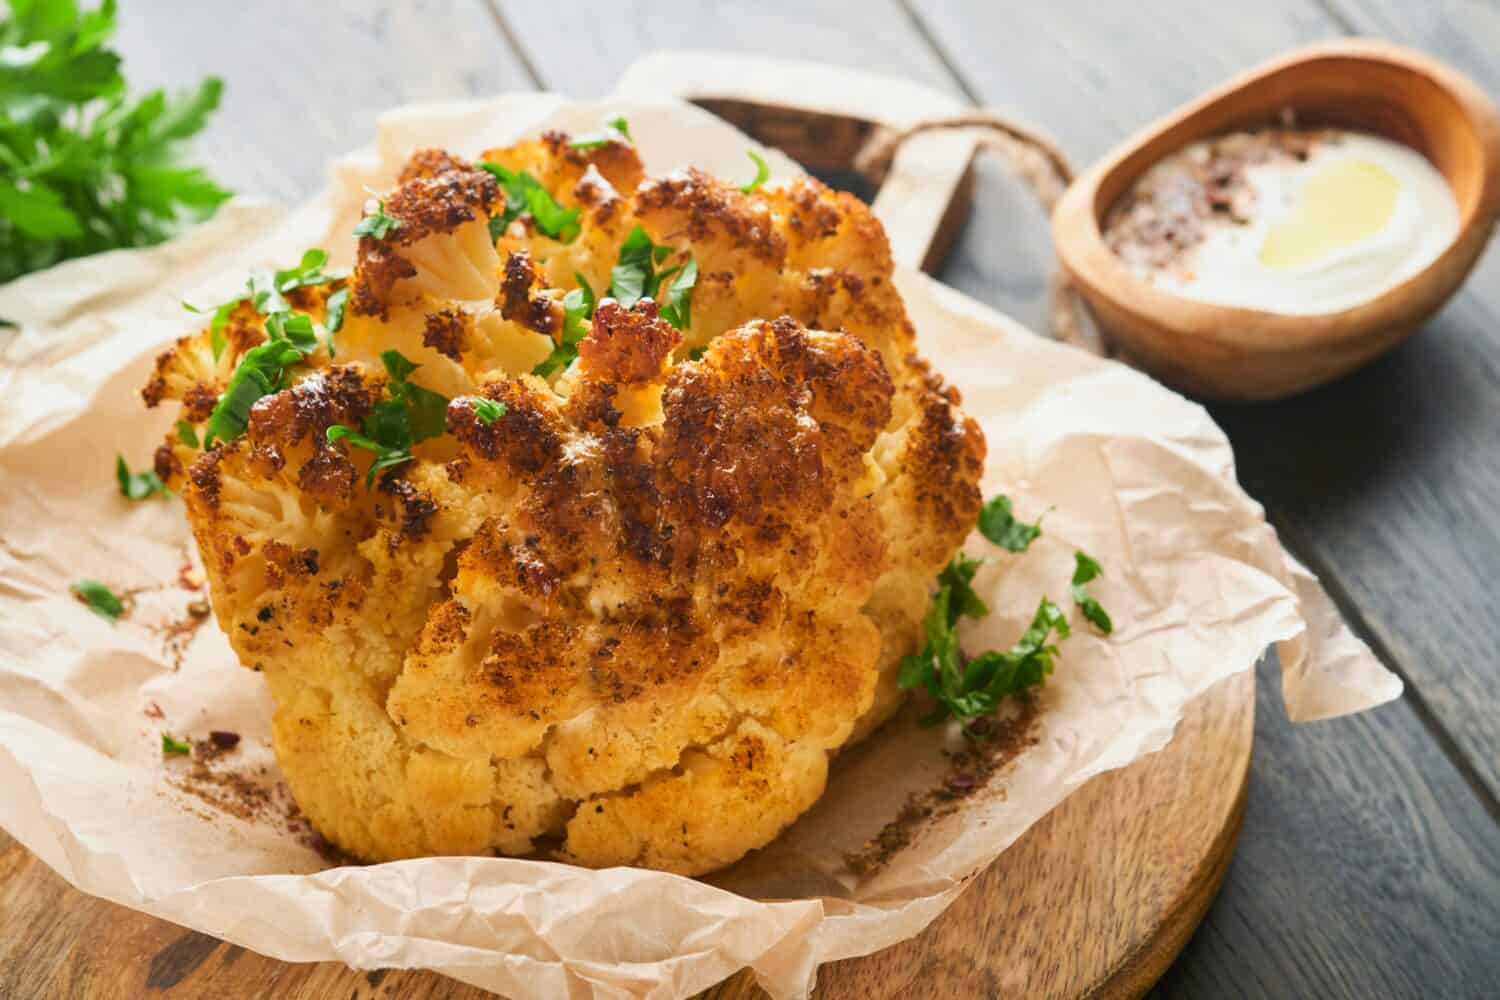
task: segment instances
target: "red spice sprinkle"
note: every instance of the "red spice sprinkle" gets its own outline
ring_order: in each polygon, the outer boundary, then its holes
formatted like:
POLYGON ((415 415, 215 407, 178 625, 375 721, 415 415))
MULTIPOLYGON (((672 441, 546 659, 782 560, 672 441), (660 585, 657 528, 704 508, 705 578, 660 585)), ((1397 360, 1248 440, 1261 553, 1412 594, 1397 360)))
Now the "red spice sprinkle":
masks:
POLYGON ((165 714, 157 702, 150 701, 144 711, 146 717, 154 719, 163 719, 165 714))

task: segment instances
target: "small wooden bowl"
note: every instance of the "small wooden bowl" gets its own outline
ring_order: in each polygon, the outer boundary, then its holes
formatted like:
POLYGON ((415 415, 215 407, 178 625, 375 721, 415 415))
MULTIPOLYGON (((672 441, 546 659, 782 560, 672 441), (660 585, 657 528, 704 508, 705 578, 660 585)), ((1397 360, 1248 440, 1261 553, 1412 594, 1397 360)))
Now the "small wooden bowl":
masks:
POLYGON ((1144 129, 1078 178, 1055 207, 1051 227, 1062 264, 1110 337, 1132 359, 1172 386, 1209 398, 1259 400, 1284 397, 1337 378, 1393 347, 1440 307, 1462 282, 1485 246, 1500 211, 1500 124, 1495 107, 1476 84, 1433 59, 1390 44, 1367 40, 1346 40, 1303 48, 1234 79, 1144 129), (1271 123, 1288 106, 1296 111, 1298 124, 1338 126, 1381 134, 1422 152, 1446 177, 1459 203, 1459 230, 1452 244, 1422 272, 1359 306, 1328 313, 1300 316, 1196 302, 1153 288, 1131 272, 1103 241, 1100 224, 1112 204, 1149 167, 1191 142, 1228 131, 1271 123))

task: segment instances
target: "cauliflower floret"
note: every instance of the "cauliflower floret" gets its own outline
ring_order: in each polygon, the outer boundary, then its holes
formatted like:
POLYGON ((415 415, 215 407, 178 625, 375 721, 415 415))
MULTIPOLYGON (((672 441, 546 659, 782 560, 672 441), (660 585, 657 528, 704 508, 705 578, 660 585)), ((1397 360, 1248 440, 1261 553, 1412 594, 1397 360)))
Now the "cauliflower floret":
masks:
MULTIPOLYGON (((810 181, 748 195, 696 170, 647 182, 633 147, 619 140, 582 150, 555 133, 483 156, 577 214, 577 233, 544 234, 524 212, 491 238, 488 223, 508 208, 492 174, 436 150, 415 155, 383 208, 400 225, 362 239, 335 358, 309 347, 250 409, 244 433, 200 452, 175 436, 163 447, 208 569, 216 614, 243 662, 264 672, 277 707, 272 729, 277 757, 300 807, 330 840, 368 860, 457 853, 541 854, 587 865, 638 864, 695 875, 730 863, 776 836, 822 795, 831 755, 887 718, 899 703, 895 665, 919 645, 930 580, 962 541, 977 514, 984 441, 952 391, 917 358, 881 227, 860 202, 810 181), (636 225, 657 245, 653 267, 697 266, 690 314, 644 297, 627 309, 610 295, 611 273, 636 225), (395 413, 415 422, 417 399, 446 408, 444 426, 391 443, 367 440, 395 413), (599 297, 591 315, 576 313, 580 277, 599 297)), ((233 362, 214 363, 203 336, 185 339, 158 363, 147 400, 182 399, 184 420, 203 425, 232 379, 233 362)), ((263 320, 247 305, 233 316, 233 359, 266 338, 263 320)), ((319 319, 332 285, 297 291, 319 319)))
POLYGON ((422 151, 408 167, 395 191, 376 203, 377 211, 392 221, 383 235, 368 234, 360 237, 352 306, 356 315, 380 315, 421 295, 462 300, 486 300, 493 295, 499 260, 487 224, 502 197, 497 182, 489 173, 431 151, 422 151))

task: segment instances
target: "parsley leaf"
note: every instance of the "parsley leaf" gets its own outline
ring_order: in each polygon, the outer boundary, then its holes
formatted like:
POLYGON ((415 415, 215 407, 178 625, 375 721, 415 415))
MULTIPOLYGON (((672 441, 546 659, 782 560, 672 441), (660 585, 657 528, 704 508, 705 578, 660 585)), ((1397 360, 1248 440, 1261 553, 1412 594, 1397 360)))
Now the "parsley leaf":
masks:
POLYGON ((660 311, 661 317, 678 329, 684 329, 690 323, 690 298, 698 276, 696 261, 690 256, 683 265, 657 270, 674 252, 673 247, 656 244, 640 225, 635 225, 622 245, 617 260, 611 272, 611 282, 607 294, 617 300, 622 307, 630 309, 644 297, 660 298, 662 282, 668 282, 665 299, 660 311))
POLYGON ((349 293, 348 285, 344 285, 332 292, 327 298, 325 308, 325 326, 327 347, 330 360, 336 356, 335 335, 342 327, 349 293))
POLYGON ((394 350, 382 352, 381 359, 392 379, 388 388, 394 400, 404 405, 407 410, 412 443, 417 443, 443 434, 446 430, 446 412, 450 401, 448 397, 410 382, 408 378, 419 366, 394 350))
POLYGON ((692 291, 696 284, 698 269, 695 259, 689 258, 678 272, 667 290, 666 301, 662 306, 660 312, 661 317, 679 330, 686 329, 690 324, 690 300, 692 291))
POLYGON ((107 46, 116 26, 116 4, 110 0, 91 10, 81 10, 74 0, 14 0, 0 23, 0 283, 64 260, 119 247, 146 246, 170 237, 182 220, 205 217, 229 196, 200 169, 178 164, 183 142, 202 130, 218 104, 223 84, 211 77, 186 93, 170 95, 160 89, 135 98, 128 97, 119 54, 107 46))
POLYGON ((481 424, 488 426, 492 424, 507 413, 507 406, 504 402, 500 402, 484 397, 478 397, 473 400, 473 405, 476 417, 481 424))
POLYGON ((417 443, 445 432, 448 398, 410 382, 408 377, 420 367, 395 350, 389 350, 380 355, 391 380, 387 388, 392 398, 376 404, 359 431, 341 424, 328 427, 325 438, 329 445, 341 439, 356 447, 372 452, 375 457, 365 479, 367 488, 372 486, 377 473, 413 460, 412 447, 417 443))
POLYGON ((763 185, 770 177, 771 172, 768 164, 759 154, 751 150, 746 153, 757 166, 757 172, 755 178, 750 182, 738 188, 743 193, 752 193, 763 185))
MULTIPOLYGON (((901 690, 924 688, 936 705, 919 723, 930 727, 953 717, 962 723, 966 736, 978 738, 969 723, 994 711, 1005 698, 1042 684, 1053 671, 1058 650, 1052 639, 1065 640, 1072 632, 1062 608, 1043 595, 1027 629, 1009 651, 992 650, 967 658, 958 646, 957 627, 960 617, 983 618, 990 612, 972 585, 982 562, 959 553, 937 577, 937 588, 924 623, 926 638, 922 651, 901 658, 896 679, 901 690)), ((983 508, 978 519, 979 530, 989 540, 1011 552, 1024 552, 1040 533, 1040 527, 1015 520, 1008 497, 996 495, 983 508)), ((1076 553, 1076 566, 1071 585, 1074 599, 1083 609, 1084 616, 1107 634, 1113 629, 1107 614, 1082 588, 1102 572, 1098 563, 1080 551, 1076 553)))
POLYGON ((205 426, 204 447, 211 448, 216 440, 229 441, 238 438, 247 429, 250 410, 261 397, 281 391, 288 370, 303 360, 305 353, 289 341, 273 339, 248 351, 241 359, 205 426))
POLYGON ((614 142, 633 143, 626 119, 622 116, 617 116, 608 120, 604 129, 578 137, 569 144, 572 148, 585 151, 602 147, 614 142))
POLYGON ((960 552, 938 576, 938 585, 947 587, 951 593, 951 601, 956 614, 978 619, 988 615, 989 609, 972 587, 972 581, 984 561, 971 558, 960 552))
POLYGON ((189 755, 193 748, 189 742, 177 740, 164 731, 161 735, 161 751, 163 756, 180 755, 189 755))
POLYGON ((117 621, 124 611, 123 602, 105 585, 95 580, 85 579, 72 584, 70 591, 83 602, 91 611, 112 622, 117 621))
POLYGON ((317 349, 318 345, 315 328, 311 318, 307 313, 272 313, 267 320, 265 328, 272 341, 285 340, 305 353, 311 353, 317 349))
MULTIPOLYGON (((286 371, 318 348, 316 328, 309 314, 294 312, 283 294, 298 288, 343 280, 344 272, 325 270, 329 254, 319 247, 306 250, 297 266, 272 272, 254 271, 246 282, 246 294, 217 307, 210 327, 211 343, 216 361, 226 345, 222 332, 232 312, 247 300, 255 311, 266 316, 267 342, 244 353, 205 427, 204 448, 210 448, 216 440, 233 440, 246 430, 250 409, 259 398, 284 388, 286 371)), ((331 316, 334 296, 345 293, 338 305, 338 321, 341 326, 347 285, 329 295, 329 311, 331 316)))
MULTIPOLYGON (((981 616, 962 593, 978 562, 959 556, 939 577, 940 583, 925 621, 926 643, 920 653, 903 657, 898 668, 898 686, 902 689, 924 688, 936 703, 933 711, 919 721, 925 728, 954 717, 965 724, 964 734, 974 736, 967 724, 994 711, 1005 698, 1042 684, 1053 671, 1058 648, 1049 641, 1053 634, 1064 640, 1071 633, 1063 611, 1050 598, 1042 597, 1032 621, 1017 643, 1008 652, 989 651, 966 660, 959 647, 956 628, 960 615, 981 616)), ((979 609, 984 605, 970 592, 979 609)))
POLYGON ((1031 525, 1020 521, 1013 516, 1010 498, 998 493, 982 508, 978 520, 978 530, 990 541, 1013 553, 1024 552, 1041 533, 1040 522, 1031 525))
POLYGON ((384 199, 376 199, 376 212, 363 217, 354 229, 352 234, 357 237, 370 237, 376 240, 383 240, 402 225, 400 220, 385 213, 384 199))
POLYGON ((192 424, 185 420, 178 420, 176 426, 176 433, 179 440, 184 444, 195 449, 199 447, 199 439, 196 430, 192 424))
POLYGON ((545 378, 570 364, 577 356, 579 343, 586 338, 591 329, 585 323, 592 318, 596 302, 595 293, 586 278, 580 272, 575 272, 574 277, 579 287, 568 292, 563 298, 564 316, 560 340, 546 359, 533 368, 532 374, 545 378))
POLYGON ((158 474, 152 470, 132 474, 123 456, 117 455, 116 475, 121 495, 131 500, 138 501, 157 495, 168 498, 170 493, 158 474))
POLYGON ((377 405, 365 425, 368 430, 373 424, 392 441, 388 442, 363 435, 344 425, 330 426, 325 435, 329 445, 341 439, 347 439, 351 445, 373 452, 376 457, 367 474, 366 485, 370 489, 378 472, 404 463, 413 459, 410 449, 410 428, 406 425, 405 408, 397 403, 393 409, 392 404, 388 401, 377 405))
POLYGON ((505 211, 500 215, 491 218, 489 226, 491 239, 499 239, 513 220, 524 214, 530 214, 542 234, 565 243, 570 243, 580 234, 581 228, 577 220, 582 210, 578 208, 564 209, 531 173, 523 171, 516 172, 494 163, 481 162, 477 165, 493 175, 500 184, 506 203, 505 211))
POLYGON ((1074 602, 1079 606, 1084 617, 1105 635, 1111 634, 1113 629, 1112 621, 1106 610, 1085 589, 1086 584, 1102 575, 1102 568, 1098 562, 1079 549, 1075 554, 1075 569, 1071 583, 1071 591, 1074 602))
POLYGON ((612 269, 610 286, 606 294, 616 299, 623 308, 630 309, 642 298, 655 293, 653 253, 656 245, 641 226, 636 225, 628 235, 621 247, 616 263, 612 269))

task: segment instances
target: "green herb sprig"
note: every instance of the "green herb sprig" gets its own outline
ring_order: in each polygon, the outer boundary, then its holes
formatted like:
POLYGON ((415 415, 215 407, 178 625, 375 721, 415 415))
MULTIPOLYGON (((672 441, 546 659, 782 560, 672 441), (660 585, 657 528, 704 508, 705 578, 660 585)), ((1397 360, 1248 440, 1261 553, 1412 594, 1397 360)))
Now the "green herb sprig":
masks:
POLYGON ((580 136, 569 143, 570 147, 583 151, 597 149, 615 142, 633 143, 627 121, 623 116, 617 116, 608 120, 604 129, 580 136))
POLYGON ((570 364, 578 356, 578 345, 589 333, 588 321, 592 318, 596 303, 594 290, 582 274, 575 271, 574 277, 579 287, 569 291, 563 298, 564 316, 560 339, 546 359, 533 368, 533 374, 545 378, 570 364))
POLYGON ((376 211, 361 218, 352 233, 355 237, 369 237, 376 240, 384 240, 393 232, 403 226, 400 220, 386 213, 384 201, 376 197, 376 211))
POLYGON ((189 92, 173 95, 157 89, 135 99, 128 98, 119 54, 107 45, 116 28, 116 3, 106 0, 93 10, 80 10, 75 0, 10 0, 8 17, 0 19, 0 283, 64 260, 115 248, 154 245, 171 235, 181 220, 206 217, 230 196, 200 168, 180 164, 182 144, 203 129, 220 101, 222 82, 210 77, 189 92))
POLYGON ((505 211, 489 220, 489 232, 492 239, 498 240, 514 220, 524 214, 531 214, 540 233, 564 243, 571 243, 582 232, 578 219, 582 209, 562 207, 532 174, 524 171, 512 171, 495 163, 481 162, 477 165, 497 178, 505 198, 505 211))
POLYGON ((1113 628, 1112 620, 1107 612, 1094 597, 1089 594, 1085 585, 1103 574, 1103 570, 1099 563, 1083 551, 1079 550, 1075 552, 1075 569, 1071 582, 1071 596, 1085 618, 1105 635, 1112 634, 1113 628))
POLYGON ((143 500, 153 496, 170 497, 170 492, 155 470, 147 470, 137 473, 132 473, 123 456, 117 455, 116 476, 120 493, 123 497, 135 501, 143 500))
MULTIPOLYGON (((216 306, 210 321, 210 345, 216 362, 227 345, 223 333, 234 310, 243 302, 249 302, 255 312, 268 317, 289 313, 293 310, 283 295, 297 288, 336 282, 348 276, 343 270, 327 270, 328 253, 320 248, 312 248, 305 251, 298 265, 270 272, 256 271, 247 279, 245 293, 216 306)), ((344 304, 347 300, 347 285, 330 294, 327 307, 330 329, 336 330, 342 324, 344 304), (339 296, 336 318, 334 296, 339 296)), ((194 313, 204 312, 191 304, 184 301, 183 307, 194 313)))
POLYGON ((190 755, 193 748, 189 742, 178 740, 164 731, 161 735, 161 752, 163 756, 171 756, 190 755))
POLYGON ((757 167, 757 173, 752 181, 739 187, 740 192, 748 194, 758 190, 770 177, 771 173, 769 165, 764 158, 751 149, 747 154, 757 167))
POLYGON ((698 266, 691 256, 684 263, 659 269, 675 252, 672 247, 655 243, 640 225, 636 225, 622 244, 617 261, 611 272, 611 282, 607 294, 616 299, 622 307, 629 309, 643 298, 650 297, 658 301, 662 318, 678 329, 685 329, 690 323, 691 295, 698 277, 698 266))
POLYGON ((71 585, 70 591, 92 611, 96 614, 112 623, 116 622, 124 612, 125 608, 122 600, 112 592, 108 586, 95 580, 83 579, 71 585))
MULTIPOLYGON (((244 353, 204 427, 203 448, 211 448, 216 441, 231 441, 246 431, 250 410, 259 399, 284 389, 289 371, 317 349, 317 328, 308 314, 294 312, 284 295, 296 288, 329 283, 345 278, 342 272, 326 270, 327 252, 319 248, 306 250, 297 266, 272 272, 256 271, 247 280, 245 294, 218 306, 210 325, 210 344, 217 361, 226 345, 223 330, 230 315, 243 302, 248 302, 255 311, 265 316, 268 341, 244 353)), ((327 331, 329 354, 334 354, 332 331, 342 324, 347 285, 330 293, 328 319, 337 324, 327 331), (342 294, 335 318, 332 297, 342 294)))
POLYGON ((505 415, 508 409, 507 404, 484 397, 478 397, 473 400, 473 406, 476 418, 482 425, 489 426, 505 415))
MULTIPOLYGON (((1054 670, 1058 642, 1071 637, 1071 627, 1062 608, 1043 595, 1026 630, 1010 649, 966 657, 960 648, 956 629, 961 618, 981 619, 990 612, 972 585, 982 561, 960 553, 942 571, 924 624, 925 644, 919 653, 903 657, 898 667, 898 686, 904 690, 924 688, 935 702, 934 709, 919 721, 922 726, 936 725, 951 718, 961 721, 966 736, 977 736, 970 723, 993 712, 1007 698, 1044 683, 1054 670)), ((1024 552, 1040 533, 1040 527, 1015 520, 1009 498, 998 494, 982 507, 977 528, 988 540, 1012 553, 1024 552)), ((1071 586, 1072 594, 1085 618, 1107 635, 1113 631, 1109 616, 1083 586, 1103 573, 1097 561, 1078 550, 1071 586)))
POLYGON ((993 543, 1013 553, 1024 553, 1041 533, 1040 522, 1028 524, 1017 519, 1013 516, 1011 501, 1007 496, 998 494, 982 507, 978 520, 978 529, 983 536, 993 543))
POLYGON ((377 403, 359 431, 341 424, 328 427, 325 438, 329 445, 343 439, 353 446, 372 452, 375 456, 366 478, 366 488, 372 487, 376 475, 383 470, 398 466, 412 460, 414 444, 445 433, 448 397, 410 382, 408 377, 420 367, 395 350, 387 350, 381 356, 391 380, 387 388, 392 398, 377 403))

